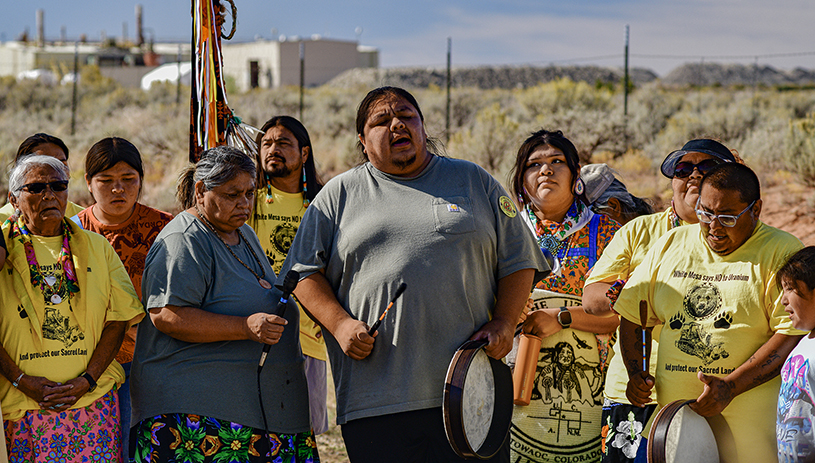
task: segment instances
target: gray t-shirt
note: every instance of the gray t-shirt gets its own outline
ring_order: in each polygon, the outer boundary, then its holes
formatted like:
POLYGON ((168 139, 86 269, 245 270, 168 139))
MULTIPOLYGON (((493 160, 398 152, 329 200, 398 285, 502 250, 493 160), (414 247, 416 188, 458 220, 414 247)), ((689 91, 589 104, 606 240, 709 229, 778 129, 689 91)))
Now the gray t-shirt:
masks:
POLYGON ((487 172, 471 162, 435 157, 418 177, 406 179, 386 174, 367 163, 330 180, 307 210, 280 274, 293 268, 306 277, 322 268, 340 304, 355 318, 373 326, 402 281, 408 286, 382 323, 371 355, 360 362, 346 356, 330 333, 324 332, 336 388, 338 424, 356 419, 441 406, 445 372, 457 348, 491 318, 498 280, 521 269, 549 270, 531 234, 521 220, 504 189, 487 172))
MULTIPOLYGON (((172 413, 198 414, 260 428, 264 426, 257 393, 257 367, 263 344, 247 340, 204 343, 189 343, 174 338, 157 330, 148 317, 139 326, 131 377, 133 424, 156 415, 172 413)), ((277 289, 267 290, 261 287, 256 277, 231 255, 222 242, 199 220, 183 211, 163 229, 148 253, 142 285, 143 301, 146 310, 172 305, 193 307, 219 314, 246 316, 259 312, 274 312, 282 293, 277 289)), ((285 315, 288 322, 280 342, 272 346, 261 375, 264 405, 270 431, 285 433, 309 431, 308 395, 298 337, 299 315, 298 307, 289 301, 285 315)), ((245 224, 240 229, 246 239, 230 249, 258 275, 263 273, 246 245, 251 245, 265 270, 267 280, 273 283, 275 276, 252 228, 245 224)))

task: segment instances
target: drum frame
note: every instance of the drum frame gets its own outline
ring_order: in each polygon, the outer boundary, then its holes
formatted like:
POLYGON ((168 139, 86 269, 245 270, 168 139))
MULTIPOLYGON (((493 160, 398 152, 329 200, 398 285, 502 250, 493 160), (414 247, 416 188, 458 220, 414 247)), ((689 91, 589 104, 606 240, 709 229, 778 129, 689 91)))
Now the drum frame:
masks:
POLYGON ((464 384, 470 365, 476 354, 488 344, 487 340, 466 341, 459 347, 450 363, 445 380, 443 399, 443 417, 447 438, 454 452, 462 458, 474 458, 485 460, 493 457, 500 449, 509 436, 513 407, 513 396, 512 375, 509 367, 500 360, 488 356, 494 377, 495 391, 495 401, 493 405, 493 417, 486 439, 479 449, 471 448, 465 432, 463 418, 463 398, 464 384))
POLYGON ((654 416, 652 425, 648 435, 647 450, 647 459, 648 463, 667 463, 665 452, 667 431, 678 412, 685 406, 697 402, 694 398, 691 400, 677 400, 668 404, 657 412, 656 416, 654 416))

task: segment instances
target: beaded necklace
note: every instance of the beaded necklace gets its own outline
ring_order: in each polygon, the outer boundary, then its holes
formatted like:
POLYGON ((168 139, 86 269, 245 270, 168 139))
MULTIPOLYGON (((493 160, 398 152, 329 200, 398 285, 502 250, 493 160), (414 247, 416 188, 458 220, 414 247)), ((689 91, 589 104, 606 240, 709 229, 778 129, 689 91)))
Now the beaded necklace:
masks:
POLYGON ((256 277, 260 286, 267 290, 272 288, 272 285, 265 278, 265 269, 261 263, 260 260, 252 247, 245 238, 239 228, 235 228, 241 240, 245 243, 259 267, 262 269, 262 275, 259 275, 238 257, 230 247, 217 232, 211 223, 201 212, 196 204, 194 207, 198 215, 207 227, 226 248, 232 256, 256 277))
POLYGON ((70 245, 70 228, 67 219, 63 218, 62 229, 62 246, 56 262, 61 265, 62 273, 43 274, 37 260, 30 233, 21 217, 16 221, 12 223, 11 238, 17 238, 23 245, 29 269, 31 285, 41 288, 45 302, 57 305, 61 303, 66 295, 70 299, 74 294, 80 292, 73 263, 70 245))
POLYGON ((671 200, 671 207, 669 216, 670 220, 671 229, 676 228, 682 226, 682 221, 678 216, 675 211, 673 200, 671 200))

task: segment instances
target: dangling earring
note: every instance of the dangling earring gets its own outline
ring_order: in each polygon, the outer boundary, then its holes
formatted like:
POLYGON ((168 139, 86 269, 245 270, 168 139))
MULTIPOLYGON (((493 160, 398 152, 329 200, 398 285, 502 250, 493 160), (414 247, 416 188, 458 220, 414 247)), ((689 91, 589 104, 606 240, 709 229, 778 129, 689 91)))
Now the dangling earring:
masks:
POLYGON ((305 166, 303 166, 303 207, 306 208, 309 206, 310 202, 307 197, 307 186, 306 173, 305 166))
POLYGON ((582 179, 580 178, 579 177, 575 183, 574 190, 575 196, 579 196, 583 194, 585 190, 585 185, 582 179))
POLYGON ((265 175, 264 178, 266 179, 267 187, 266 199, 265 200, 267 204, 270 204, 274 202, 274 198, 270 179, 268 175, 265 175))

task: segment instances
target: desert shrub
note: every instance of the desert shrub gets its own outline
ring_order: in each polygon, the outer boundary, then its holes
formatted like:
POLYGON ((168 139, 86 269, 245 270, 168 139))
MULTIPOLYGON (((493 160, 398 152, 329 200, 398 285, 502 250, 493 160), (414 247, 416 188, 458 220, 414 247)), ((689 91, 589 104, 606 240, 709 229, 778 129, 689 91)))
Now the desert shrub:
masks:
POLYGON ((574 110, 578 111, 591 110, 609 111, 614 107, 613 100, 613 93, 606 88, 596 89, 584 82, 574 82, 567 78, 563 78, 554 81, 540 84, 536 86, 521 90, 516 90, 520 104, 528 111, 531 117, 565 111, 574 110))
POLYGON ((790 169, 798 175, 800 179, 810 186, 815 186, 815 112, 807 118, 791 121, 789 131, 790 143, 788 149, 784 151, 786 164, 790 169))
MULTIPOLYGON (((610 87, 560 80, 522 89, 494 89, 458 88, 452 89, 450 140, 445 149, 450 156, 474 160, 503 181, 518 147, 529 133, 540 128, 560 129, 577 145, 584 163, 599 159, 636 176, 630 186, 640 195, 662 197, 667 183, 655 171, 664 156, 694 137, 712 137, 737 150, 754 170, 771 174, 781 170, 799 173, 802 179, 815 186, 815 89, 737 88, 698 87, 687 89, 666 88, 654 83, 635 89, 629 98, 629 117, 623 117, 622 95, 610 87), (658 181, 647 180, 650 171, 658 181)), ((72 181, 68 197, 79 202, 89 201, 82 177, 84 156, 90 146, 103 137, 115 135, 130 139, 142 152, 146 166, 143 202, 175 212, 173 193, 178 172, 187 161, 189 137, 189 87, 182 88, 180 105, 175 102, 177 88, 171 84, 155 84, 149 92, 124 88, 102 76, 96 66, 82 68, 75 136, 70 134, 72 87, 68 86, 46 86, 37 82, 0 78, 0 185, 5 183, 8 164, 22 139, 40 130, 62 137, 71 150, 72 181)), ((317 165, 326 180, 360 162, 354 123, 357 106, 370 87, 361 85, 342 89, 328 86, 306 89, 303 121, 312 137, 317 165)), ((244 94, 228 91, 230 108, 248 124, 258 126, 274 115, 287 114, 299 117, 299 88, 290 87, 277 89, 256 89, 244 94)), ((423 89, 410 88, 423 108, 428 134, 445 141, 446 90, 434 87, 423 89)))
POLYGON ((630 146, 642 147, 648 145, 666 126, 668 121, 683 105, 682 95, 677 92, 668 91, 655 84, 651 84, 631 94, 629 101, 629 115, 626 124, 626 132, 629 137, 630 146))
POLYGON ((514 154, 522 139, 521 135, 518 131, 520 125, 508 116, 507 112, 497 103, 495 103, 477 113, 473 127, 464 129, 456 133, 451 139, 447 150, 455 157, 470 160, 478 164, 494 175, 499 177, 506 173, 512 165, 514 154))

